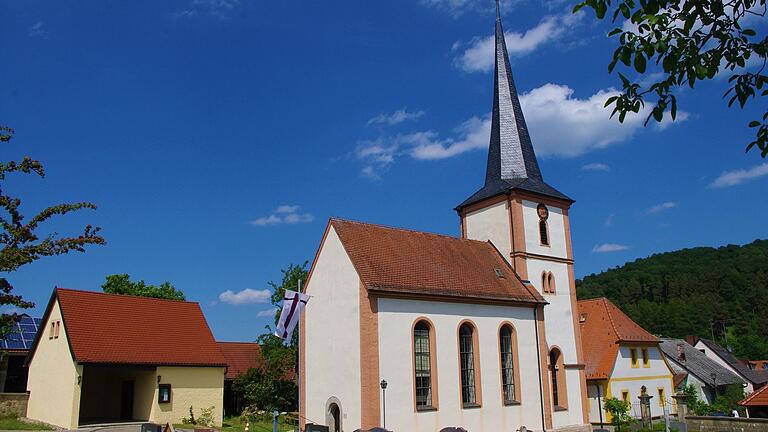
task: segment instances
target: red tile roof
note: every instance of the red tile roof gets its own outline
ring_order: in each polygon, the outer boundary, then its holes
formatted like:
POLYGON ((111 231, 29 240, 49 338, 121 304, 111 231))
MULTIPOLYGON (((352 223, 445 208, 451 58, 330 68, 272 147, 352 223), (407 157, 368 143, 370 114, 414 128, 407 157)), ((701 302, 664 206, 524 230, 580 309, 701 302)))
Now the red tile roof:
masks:
POLYGON ((608 379, 612 371, 619 347, 621 342, 659 344, 659 339, 645 330, 629 318, 616 306, 606 298, 599 298, 578 301, 583 345, 583 350, 585 357, 587 379, 608 379))
POLYGON ((428 233, 336 219, 331 219, 330 224, 336 231, 362 282, 372 292, 451 297, 495 301, 545 303, 544 299, 532 288, 525 285, 495 247, 489 242, 484 242, 428 233), (500 271, 501 277, 497 276, 496 271, 500 271))
POLYGON ((763 387, 756 391, 751 394, 739 403, 739 405, 746 406, 768 406, 768 385, 764 385, 763 387))
POLYGON ((149 365, 212 366, 226 366, 226 361, 213 337, 198 303, 111 294, 56 288, 44 317, 46 321, 52 307, 54 299, 58 299, 63 318, 63 322, 74 359, 80 363, 149 365))
POLYGON ((226 379, 233 379, 238 375, 246 372, 250 369, 264 367, 264 361, 261 352, 261 347, 258 343, 238 342, 217 342, 227 362, 227 366, 226 379))

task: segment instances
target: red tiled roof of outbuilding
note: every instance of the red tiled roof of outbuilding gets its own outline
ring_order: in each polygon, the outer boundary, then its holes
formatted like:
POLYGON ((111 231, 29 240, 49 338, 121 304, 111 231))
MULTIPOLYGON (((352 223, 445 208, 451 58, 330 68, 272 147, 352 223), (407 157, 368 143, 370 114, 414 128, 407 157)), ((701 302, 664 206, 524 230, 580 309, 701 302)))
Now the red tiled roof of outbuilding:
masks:
POLYGON ((751 394, 739 403, 739 405, 746 406, 768 406, 768 385, 764 385, 763 387, 756 391, 751 394))
POLYGON ((621 342, 629 342, 659 344, 659 339, 648 332, 633 321, 616 306, 605 297, 578 301, 583 344, 583 350, 585 354, 586 372, 586 379, 607 379, 611 374, 619 347, 621 342))
POLYGON ((217 342, 227 362, 227 371, 225 377, 227 379, 234 379, 237 375, 247 372, 249 369, 263 367, 264 361, 261 352, 261 347, 258 343, 252 342, 217 342))
POLYGON ((368 290, 373 292, 406 295, 428 295, 434 297, 453 297, 468 301, 472 300, 502 302, 545 303, 544 299, 532 288, 525 285, 495 247, 489 242, 464 239, 442 235, 337 219, 331 219, 329 223, 336 231, 362 282, 368 290))
MULTIPOLYGON (((49 316, 54 300, 58 299, 63 319, 63 323, 74 360, 86 364, 166 365, 183 366, 226 366, 226 361, 210 330, 198 303, 57 288, 54 292, 44 317, 44 323, 49 316)), ((40 331, 32 351, 32 356, 41 335, 47 335, 46 331, 40 331)))

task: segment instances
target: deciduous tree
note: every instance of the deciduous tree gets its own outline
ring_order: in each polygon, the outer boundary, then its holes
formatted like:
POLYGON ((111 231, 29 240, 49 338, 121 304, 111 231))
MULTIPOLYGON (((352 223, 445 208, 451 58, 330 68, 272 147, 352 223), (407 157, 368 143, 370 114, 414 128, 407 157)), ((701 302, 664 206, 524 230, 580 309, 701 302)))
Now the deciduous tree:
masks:
MULTIPOLYGON (((94 204, 87 202, 54 205, 44 209, 27 221, 21 211, 21 198, 10 196, 5 187, 6 176, 14 173, 29 174, 45 177, 44 165, 26 155, 21 161, 10 161, 0 162, 0 207, 2 211, 0 222, 2 229, 0 233, 0 272, 5 274, 10 273, 45 256, 61 255, 73 251, 84 252, 87 245, 104 244, 105 240, 99 234, 100 228, 86 225, 81 234, 72 237, 60 236, 56 233, 40 234, 40 226, 54 216, 59 216, 83 209, 97 209, 94 204)), ((34 303, 23 299, 20 295, 13 293, 14 287, 6 277, 0 277, 0 306, 24 309, 33 307, 34 303)), ((7 335, 19 318, 19 313, 13 312, 0 315, 0 337, 7 335)), ((12 140, 14 132, 10 127, 0 126, 0 143, 7 144, 12 140)))
MULTIPOLYGON (((768 95, 768 77, 765 73, 766 59, 768 52, 768 37, 753 25, 763 19, 766 13, 766 0, 584 0, 575 6, 574 13, 586 6, 593 9, 598 19, 612 17, 613 22, 621 22, 622 26, 607 34, 617 39, 618 43, 607 69, 611 74, 619 65, 637 72, 640 76, 634 79, 627 73, 618 73, 622 87, 621 93, 608 99, 605 105, 614 107, 611 116, 618 114, 618 120, 623 122, 628 112, 638 113, 647 101, 654 104, 645 123, 652 119, 660 123, 668 109, 672 119, 676 118, 678 105, 675 90, 683 85, 694 89, 697 82, 712 79, 723 73, 729 74, 729 87, 724 95, 729 107, 736 103, 743 108, 750 100, 768 95)), ((768 110, 763 115, 750 121, 748 126, 755 129, 755 139, 746 145, 746 150, 757 148, 764 159, 768 154, 768 110)))
POLYGON ((137 282, 131 282, 129 274, 114 274, 106 277, 106 281, 102 286, 103 292, 111 294, 132 295, 145 297, 166 299, 184 301, 185 297, 184 293, 176 288, 168 281, 164 282, 158 286, 146 284, 142 279, 137 282))

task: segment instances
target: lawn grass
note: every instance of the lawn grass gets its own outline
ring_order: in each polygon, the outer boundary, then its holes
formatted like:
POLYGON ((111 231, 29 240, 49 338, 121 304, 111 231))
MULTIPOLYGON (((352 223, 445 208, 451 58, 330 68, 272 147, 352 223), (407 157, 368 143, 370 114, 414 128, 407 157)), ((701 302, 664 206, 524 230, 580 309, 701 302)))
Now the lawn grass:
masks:
MULTIPOLYGON (((244 432, 245 426, 239 417, 228 417, 223 420, 223 424, 221 428, 213 428, 216 429, 220 429, 221 432, 244 432)), ((273 430, 272 421, 261 421, 254 423, 250 423, 249 428, 249 432, 272 432, 273 430)), ((293 432, 295 427, 289 424, 280 423, 278 426, 278 432, 293 432)), ((203 428, 205 427, 188 424, 174 424, 175 429, 180 429, 193 430, 196 428, 203 428)))
POLYGON ((47 426, 42 424, 30 423, 25 422, 15 417, 5 417, 0 419, 0 430, 51 430, 51 428, 47 426))

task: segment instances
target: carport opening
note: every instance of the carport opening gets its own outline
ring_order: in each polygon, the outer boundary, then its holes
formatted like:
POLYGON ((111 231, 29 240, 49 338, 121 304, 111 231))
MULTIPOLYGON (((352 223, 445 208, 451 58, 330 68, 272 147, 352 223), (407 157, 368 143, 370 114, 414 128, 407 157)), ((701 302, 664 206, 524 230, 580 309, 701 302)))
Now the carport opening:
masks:
POLYGON ((147 421, 155 398, 155 391, 157 387, 155 367, 128 366, 84 365, 82 374, 79 422, 81 426, 85 425, 147 421))

